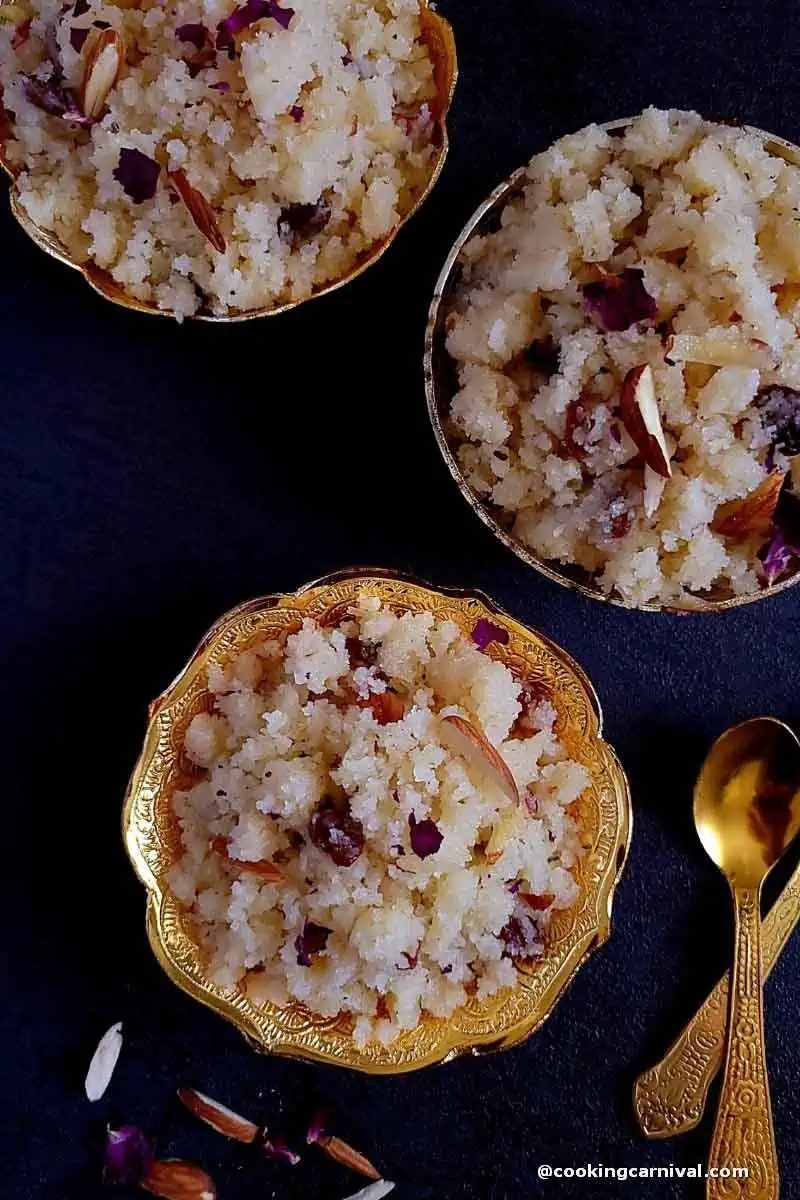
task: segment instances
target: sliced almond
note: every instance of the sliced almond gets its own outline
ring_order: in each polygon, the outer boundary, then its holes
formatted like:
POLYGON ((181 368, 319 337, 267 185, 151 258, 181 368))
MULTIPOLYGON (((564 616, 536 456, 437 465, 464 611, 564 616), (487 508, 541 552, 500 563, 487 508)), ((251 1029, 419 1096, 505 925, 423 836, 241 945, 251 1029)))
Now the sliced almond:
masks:
POLYGON ((176 1092, 182 1104, 195 1116, 206 1123, 223 1136, 248 1144, 254 1142, 259 1132, 259 1127, 252 1122, 208 1096, 192 1088, 182 1087, 176 1092))
POLYGON ((254 874, 272 883, 279 883, 284 881, 285 877, 278 866, 270 860, 261 860, 251 861, 232 858, 229 852, 229 844, 224 837, 218 836, 211 839, 210 844, 212 851, 225 858, 227 862, 246 873, 254 874))
POLYGON ((515 804, 519 804, 520 800, 519 792, 511 771, 505 761, 496 749, 479 729, 466 719, 451 713, 441 718, 441 731, 443 743, 455 753, 462 755, 467 761, 488 778, 515 804))
POLYGON ((380 1173, 369 1160, 340 1138, 333 1136, 323 1137, 317 1144, 326 1154, 339 1163, 372 1180, 379 1181, 381 1177, 380 1173))
POLYGON ((202 1169, 190 1163, 180 1160, 157 1160, 151 1163, 140 1184, 143 1189, 165 1200, 216 1200, 217 1195, 216 1188, 210 1176, 202 1169))
POLYGON ((80 93, 80 108, 84 116, 95 121, 102 113, 109 95, 120 75, 125 59, 125 44, 120 34, 114 29, 94 30, 84 49, 83 77, 80 93))
POLYGON ((652 368, 648 363, 631 369, 626 376, 620 392, 620 417, 626 429, 648 466, 661 477, 668 478, 671 474, 670 456, 665 439, 659 411, 652 368))
POLYGON ((395 1183, 385 1180, 379 1180, 369 1185, 355 1194, 347 1198, 347 1200, 383 1200, 395 1187, 395 1183))
POLYGON ((226 250, 226 240, 219 226, 215 212, 203 195, 190 184, 184 172, 178 169, 168 172, 168 178, 186 207, 195 225, 217 252, 222 253, 226 250))
POLYGON ((108 1029, 99 1042, 91 1060, 85 1081, 85 1090, 88 1099, 93 1102, 99 1100, 104 1094, 111 1080, 122 1046, 122 1022, 117 1022, 108 1029))
POLYGON ((774 366, 774 355, 769 346, 760 340, 746 337, 735 326, 728 329, 718 330, 700 335, 686 333, 673 335, 668 341, 665 356, 668 362, 696 363, 714 366, 737 366, 767 370, 774 366))
POLYGON ((649 519, 654 516, 660 504, 666 484, 666 478, 656 473, 649 465, 645 465, 643 484, 643 509, 645 516, 649 519))
POLYGON ((713 531, 727 538, 740 541, 754 535, 764 536, 770 532, 773 518, 786 473, 776 469, 748 495, 741 499, 729 502, 719 507, 711 525, 713 531))
POLYGON ((500 859, 510 840, 521 832, 520 822, 521 810, 515 809, 507 812, 494 824, 490 837, 484 848, 484 857, 487 864, 493 865, 500 859))

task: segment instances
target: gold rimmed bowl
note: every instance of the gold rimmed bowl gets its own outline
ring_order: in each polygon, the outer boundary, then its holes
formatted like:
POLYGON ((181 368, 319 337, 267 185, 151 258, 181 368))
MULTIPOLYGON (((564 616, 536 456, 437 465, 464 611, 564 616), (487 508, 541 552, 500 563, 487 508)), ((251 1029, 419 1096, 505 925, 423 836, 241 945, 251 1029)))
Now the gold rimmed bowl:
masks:
MULTIPOLYGON (((457 388, 454 364, 445 347, 445 322, 461 281, 466 250, 472 239, 490 234, 499 228, 505 207, 520 197, 527 180, 527 167, 521 167, 497 187, 470 217, 448 255, 437 282, 430 306, 425 340, 424 371, 429 418, 439 447, 450 474, 470 507, 499 540, 525 563, 550 580, 591 598, 625 608, 651 612, 702 613, 720 612, 750 604, 788 589, 800 580, 800 560, 788 577, 757 592, 737 596, 723 587, 689 598, 684 605, 651 603, 633 604, 614 593, 608 593, 582 568, 543 558, 515 536, 500 509, 488 503, 471 489, 462 471, 449 429, 449 409, 457 388)), ((768 152, 800 167, 800 147, 757 128, 736 122, 717 122, 735 125, 760 138, 768 152)), ((633 118, 627 118, 605 123, 599 126, 613 136, 622 134, 633 118)))
MULTIPOLYGON (((434 142, 437 152, 432 162, 429 177, 410 208, 386 237, 377 242, 342 276, 319 287, 308 297, 273 306, 218 314, 201 310, 191 319, 217 323, 235 323, 282 313, 337 290, 357 278, 382 257, 389 248, 402 228, 420 209, 436 185, 445 163, 449 147, 447 117, 452 103, 458 76, 457 52, 452 28, 448 21, 429 6, 428 0, 420 0, 421 39, 428 49, 434 64, 435 101, 431 105, 434 122, 434 142)), ((3 107, 0 89, 0 167, 10 179, 10 205, 12 214, 23 230, 38 247, 63 264, 79 271, 93 290, 114 303, 129 310, 158 316, 175 317, 171 311, 130 295, 112 277, 110 273, 91 262, 77 262, 55 235, 34 222, 20 202, 16 181, 21 169, 10 161, 5 147, 13 138, 13 116, 3 107)))
POLYGON ((626 777, 611 747, 603 740, 601 711, 591 682, 566 652, 506 614, 482 593, 439 589, 378 569, 351 569, 307 585, 295 593, 269 595, 244 604, 226 614, 212 627, 181 674, 152 706, 144 748, 132 776, 125 801, 123 827, 127 851, 147 893, 147 932, 153 951, 169 977, 184 990, 233 1023, 259 1050, 347 1067, 374 1074, 403 1073, 468 1053, 477 1054, 517 1045, 540 1026, 583 961, 609 937, 612 900, 629 845, 631 829, 630 795, 626 777), (479 618, 489 618, 509 631, 508 645, 492 645, 492 652, 518 674, 548 684, 557 713, 556 732, 568 755, 586 766, 592 782, 580 802, 579 819, 586 848, 575 874, 580 892, 572 909, 554 915, 544 956, 533 965, 518 967, 518 983, 485 1001, 472 1000, 447 1020, 425 1014, 419 1025, 387 1045, 356 1046, 348 1014, 322 1019, 294 1001, 283 1007, 253 1002, 242 989, 225 990, 207 978, 202 954, 193 938, 191 920, 168 888, 167 875, 180 853, 180 837, 170 800, 176 789, 196 783, 198 776, 181 752, 185 733, 192 716, 208 707, 207 674, 210 665, 223 665, 257 641, 296 629, 305 617, 338 619, 363 595, 376 597, 396 612, 427 612, 454 621, 467 636, 479 618))

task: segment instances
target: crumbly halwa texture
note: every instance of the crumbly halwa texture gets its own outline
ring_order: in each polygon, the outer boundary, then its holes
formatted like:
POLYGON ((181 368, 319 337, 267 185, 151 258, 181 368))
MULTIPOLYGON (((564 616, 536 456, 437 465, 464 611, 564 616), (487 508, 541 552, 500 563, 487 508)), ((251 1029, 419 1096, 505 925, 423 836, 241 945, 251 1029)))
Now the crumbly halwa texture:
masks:
POLYGON ((220 314, 301 300, 347 273, 402 220, 427 182, 436 155, 430 106, 435 97, 432 60, 420 37, 419 0, 285 0, 294 14, 287 28, 268 16, 237 35, 235 57, 213 49, 218 25, 234 11, 232 0, 143 0, 135 4, 91 0, 88 13, 82 0, 62 12, 62 0, 29 0, 34 14, 28 39, 15 50, 19 30, 0 21, 0 87, 15 130, 7 155, 20 169, 19 203, 37 225, 55 234, 76 260, 106 268, 126 293, 184 317, 205 306, 220 314), (100 122, 85 130, 30 103, 27 75, 46 82, 59 70, 73 95, 78 95, 85 57, 71 47, 72 30, 89 28, 99 19, 124 35, 128 57, 100 122), (154 198, 136 204, 113 176, 126 147, 156 158, 169 170, 181 169, 214 209, 228 248, 221 254, 212 248, 168 185, 164 170, 154 198), (212 49, 209 66, 195 67, 198 50, 175 32, 185 26, 206 28, 212 49))
POLYGON ((756 592, 764 583, 758 558, 765 536, 727 538, 711 528, 721 505, 747 497, 773 469, 790 468, 758 406, 768 384, 800 389, 800 219, 800 170, 765 150, 761 139, 745 130, 706 122, 694 113, 650 109, 635 119, 622 136, 611 136, 593 124, 532 159, 521 198, 505 208, 500 230, 470 241, 463 256, 464 275, 447 318, 447 349, 457 365, 459 387, 451 405, 449 430, 468 483, 521 541, 543 559, 580 566, 604 589, 633 602, 688 602, 713 587, 735 594, 756 592), (664 479, 643 463, 619 415, 619 391, 626 374, 639 364, 651 364, 673 475, 664 479), (604 332, 587 307, 583 286, 630 267, 640 272, 658 313, 620 332, 604 332), (704 362, 668 358, 671 335, 709 335, 716 343, 704 362))
POLYGON ((194 717, 186 737, 186 753, 206 774, 202 782, 173 796, 185 850, 168 881, 179 901, 190 909, 211 977, 224 988, 244 988, 255 1001, 284 1004, 292 997, 323 1016, 351 1013, 357 1042, 390 1041, 402 1030, 417 1026, 423 1011, 447 1017, 473 993, 483 998, 516 981, 515 959, 541 955, 551 912, 572 905, 579 890, 572 873, 580 853, 579 829, 571 810, 589 783, 587 769, 566 757, 553 731, 556 713, 548 699, 536 698, 521 722, 520 683, 503 664, 477 649, 453 623, 424 614, 394 615, 373 599, 362 599, 355 614, 337 629, 307 621, 284 644, 266 641, 208 678, 215 710, 194 717), (525 800, 519 806, 442 742, 440 717, 458 713, 483 730, 505 759, 525 800), (343 842, 312 836, 321 812, 338 812, 343 842), (363 844, 350 866, 337 864, 338 850, 352 848, 353 821, 362 828, 363 844), (258 861, 279 864, 283 880, 269 883, 245 866, 258 861), (413 828, 438 835, 414 852, 413 828), (383 703, 387 694, 400 699, 387 724, 383 703))

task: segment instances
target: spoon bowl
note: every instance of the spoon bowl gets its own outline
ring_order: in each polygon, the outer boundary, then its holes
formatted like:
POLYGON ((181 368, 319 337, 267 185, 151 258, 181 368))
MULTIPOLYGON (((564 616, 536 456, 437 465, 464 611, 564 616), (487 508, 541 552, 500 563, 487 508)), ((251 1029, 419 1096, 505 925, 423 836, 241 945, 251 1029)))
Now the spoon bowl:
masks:
POLYGON ((732 1200, 739 1197, 779 1200, 779 1179, 764 1042, 760 897, 762 882, 800 828, 800 743, 790 728, 775 718, 762 717, 730 728, 714 743, 700 771, 694 793, 695 824, 703 846, 731 884, 735 919, 735 947, 729 999, 727 1058, 710 1156, 706 1200, 732 1200), (745 1170, 745 1178, 735 1176, 734 1171, 745 1170))
POLYGON ((702 767, 695 786, 694 813, 697 832, 707 853, 734 886, 759 886, 800 828, 800 741, 789 727, 775 718, 759 717, 730 728, 714 743, 702 767))

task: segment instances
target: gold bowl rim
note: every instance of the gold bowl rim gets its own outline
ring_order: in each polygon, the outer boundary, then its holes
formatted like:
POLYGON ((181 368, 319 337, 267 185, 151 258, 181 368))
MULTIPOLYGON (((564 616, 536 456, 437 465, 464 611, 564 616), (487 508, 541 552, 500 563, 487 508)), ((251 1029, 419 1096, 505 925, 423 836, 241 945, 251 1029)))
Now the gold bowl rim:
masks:
MULTIPOLYGON (((232 324, 279 315, 334 292, 361 276, 382 257, 394 242, 403 227, 417 214, 432 192, 442 173, 450 149, 447 121, 454 97, 459 71, 454 32, 449 21, 437 11, 430 0, 420 0, 420 10, 429 35, 436 41, 439 56, 441 94, 437 96, 436 126, 439 137, 438 154, 429 178, 410 208, 384 239, 378 242, 346 274, 323 285, 303 299, 288 301, 277 306, 220 314, 201 312, 193 314, 185 320, 215 324, 232 324)), ((54 235, 40 228, 25 212, 18 198, 17 178, 20 173, 8 160, 4 152, 5 142, 13 131, 13 124, 3 106, 0 91, 0 174, 5 174, 10 181, 9 204, 13 217, 31 240, 50 257, 80 273, 93 291, 120 307, 148 315, 175 319, 175 313, 129 295, 112 278, 108 272, 91 262, 77 262, 54 235)))
POLYGON ((172 683, 150 707, 145 743, 126 790, 121 829, 128 856, 147 893, 147 935, 154 954, 171 981, 233 1024, 256 1050, 309 1061, 330 1063, 377 1075, 405 1073, 467 1054, 480 1055, 519 1044, 540 1027, 584 961, 610 937, 612 903, 631 841, 632 811, 628 779, 611 746, 602 737, 602 712, 592 683, 570 655, 544 635, 523 625, 478 589, 438 588, 405 574, 374 567, 351 567, 311 582, 291 593, 273 593, 238 605, 216 621, 172 683), (182 706, 184 721, 208 687, 200 681, 191 700, 192 685, 203 679, 210 654, 222 645, 228 655, 245 643, 265 628, 269 614, 284 609, 288 616, 319 615, 348 602, 366 585, 401 609, 404 596, 413 595, 423 611, 425 604, 458 611, 466 622, 486 615, 510 630, 510 645, 522 648, 517 660, 528 662, 534 651, 577 704, 562 735, 574 739, 591 758, 592 791, 597 814, 591 851, 587 850, 582 903, 565 914, 571 925, 554 950, 527 973, 520 971, 517 985, 484 1002, 472 1001, 446 1021, 425 1017, 414 1030, 385 1047, 357 1048, 338 1018, 325 1022, 292 1003, 281 1009, 254 1005, 240 988, 227 993, 206 978, 198 950, 180 926, 179 906, 163 881, 173 858, 159 833, 158 810, 163 810, 175 785, 175 725, 181 718, 171 714, 182 706), (546 964, 548 979, 541 972, 538 997, 531 983, 546 964))
MULTIPOLYGON (((445 432, 442 410, 450 398, 439 382, 438 359, 446 355, 442 335, 442 324, 455 283, 456 268, 466 244, 518 194, 526 179, 528 167, 524 164, 499 184, 471 215, 451 248, 437 280, 429 308, 424 347, 424 378, 429 419, 438 445, 449 472, 471 509, 501 542, 526 564, 553 582, 593 599, 632 611, 681 615, 719 613, 768 599, 790 588, 800 581, 800 563, 789 577, 758 592, 714 598, 697 597, 697 602, 683 605, 651 602, 634 604, 617 595, 604 592, 599 586, 570 573, 569 567, 560 568, 556 561, 541 558, 502 525, 490 507, 469 486, 445 432)), ((753 126, 734 121, 716 120, 720 124, 730 124, 759 137, 768 151, 800 167, 800 146, 753 126)), ((636 118, 628 117, 602 123, 599 127, 611 134, 620 132, 636 118)))

